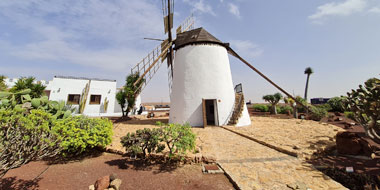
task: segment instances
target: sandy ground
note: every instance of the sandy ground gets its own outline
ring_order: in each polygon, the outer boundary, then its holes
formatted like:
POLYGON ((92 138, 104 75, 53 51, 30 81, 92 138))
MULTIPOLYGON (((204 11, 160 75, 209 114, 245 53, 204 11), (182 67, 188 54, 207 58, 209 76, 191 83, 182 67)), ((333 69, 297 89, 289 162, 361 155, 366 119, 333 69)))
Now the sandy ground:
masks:
MULTIPOLYGON (((325 149, 327 147, 335 145, 335 136, 338 131, 343 131, 343 129, 333 125, 309 120, 291 119, 282 119, 267 117, 251 117, 252 125, 247 127, 239 127, 227 126, 227 128, 232 130, 249 136, 274 146, 296 153, 299 157, 308 158, 315 152, 325 149)), ((148 119, 140 116, 140 118, 135 118, 132 120, 116 123, 114 125, 114 135, 112 144, 107 147, 109 148, 125 152, 125 150, 120 143, 121 137, 126 135, 129 132, 134 132, 138 129, 149 128, 156 128, 156 121, 167 122, 169 117, 161 117, 148 119)), ((202 149, 201 145, 202 139, 202 135, 208 135, 201 132, 203 128, 193 128, 193 130, 197 135, 197 143, 198 149, 202 149)))
POLYGON ((226 127, 229 129, 247 135, 256 139, 291 152, 297 153, 299 157, 308 158, 316 151, 325 149, 327 147, 335 145, 335 136, 338 131, 344 131, 343 129, 333 125, 309 120, 291 119, 279 119, 267 117, 251 117, 252 125, 248 127, 226 127))

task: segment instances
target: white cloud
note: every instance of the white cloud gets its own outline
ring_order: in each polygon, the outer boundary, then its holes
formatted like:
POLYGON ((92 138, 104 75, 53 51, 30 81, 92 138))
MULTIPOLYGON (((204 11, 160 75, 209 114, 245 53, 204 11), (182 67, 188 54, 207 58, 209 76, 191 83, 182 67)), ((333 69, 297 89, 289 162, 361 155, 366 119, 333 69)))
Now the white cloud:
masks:
POLYGON ((230 3, 228 4, 229 8, 229 12, 239 18, 241 18, 239 8, 238 6, 232 3, 230 3))
POLYGON ((193 7, 193 11, 197 11, 201 13, 206 13, 210 14, 214 16, 216 16, 216 14, 213 9, 210 5, 204 2, 204 0, 184 0, 182 1, 193 7))
POLYGON ((231 41, 231 45, 235 50, 236 52, 244 57, 253 58, 257 57, 263 54, 264 51, 257 45, 248 40, 233 40, 231 41))
POLYGON ((163 34, 162 14, 160 8, 150 3, 146 0, 113 1, 87 0, 54 1, 36 0, 20 1, 6 0, 0 1, 0 20, 10 23, 14 30, 23 32, 26 39, 21 42, 17 40, 18 36, 10 34, 7 38, 0 39, 0 48, 3 53, 27 60, 60 61, 87 66, 100 68, 112 71, 126 70, 137 62, 155 46, 148 47, 147 44, 152 42, 143 42, 142 37, 155 37, 163 34))
POLYGON ((373 13, 380 13, 380 8, 378 7, 374 7, 370 9, 369 8, 368 12, 373 13))
POLYGON ((367 4, 366 0, 346 0, 343 2, 338 3, 336 2, 328 3, 317 7, 317 12, 312 15, 309 16, 309 19, 316 20, 321 19, 325 17, 332 16, 347 16, 357 12, 361 12, 362 11, 366 8, 367 4))

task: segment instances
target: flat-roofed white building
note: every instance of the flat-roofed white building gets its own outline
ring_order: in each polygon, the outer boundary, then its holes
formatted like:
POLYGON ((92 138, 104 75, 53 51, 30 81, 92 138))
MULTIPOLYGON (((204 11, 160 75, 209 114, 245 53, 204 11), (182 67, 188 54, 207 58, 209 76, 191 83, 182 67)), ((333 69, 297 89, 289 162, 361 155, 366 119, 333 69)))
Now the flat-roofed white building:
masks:
POLYGON ((50 100, 59 101, 64 101, 69 104, 76 108, 78 113, 80 102, 84 98, 86 89, 86 85, 89 85, 88 93, 87 94, 87 98, 84 109, 83 114, 89 116, 117 116, 122 114, 120 113, 115 113, 115 105, 118 105, 115 99, 116 91, 116 80, 112 80, 92 78, 76 77, 59 76, 55 76, 52 81, 49 81, 47 86, 45 90, 50 100))

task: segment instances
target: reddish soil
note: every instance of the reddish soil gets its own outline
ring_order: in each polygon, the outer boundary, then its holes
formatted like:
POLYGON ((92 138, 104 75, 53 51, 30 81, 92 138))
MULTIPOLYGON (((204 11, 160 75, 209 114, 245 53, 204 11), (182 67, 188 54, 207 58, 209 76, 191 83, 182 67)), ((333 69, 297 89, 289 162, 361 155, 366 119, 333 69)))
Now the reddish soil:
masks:
POLYGON ((73 161, 66 163, 49 165, 47 162, 40 161, 27 164, 19 168, 11 170, 0 180, 0 189, 57 189, 61 190, 66 189, 88 189, 89 185, 94 184, 98 178, 115 173, 122 181, 121 189, 214 189, 235 189, 224 174, 203 174, 200 165, 188 165, 180 166, 164 164, 156 164, 134 160, 130 160, 125 157, 118 155, 105 153, 100 156, 84 159, 80 161, 73 161))

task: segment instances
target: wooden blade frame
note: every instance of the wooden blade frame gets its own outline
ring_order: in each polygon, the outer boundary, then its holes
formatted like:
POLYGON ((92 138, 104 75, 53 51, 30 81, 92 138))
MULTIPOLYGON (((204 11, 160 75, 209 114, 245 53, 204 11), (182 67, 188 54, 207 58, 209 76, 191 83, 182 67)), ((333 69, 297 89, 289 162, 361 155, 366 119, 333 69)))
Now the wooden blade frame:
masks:
MULTIPOLYGON (((166 56, 168 49, 172 46, 172 42, 170 42, 163 50, 159 55, 160 56, 157 56, 145 71, 133 85, 136 86, 147 74, 160 60, 163 56, 166 56)), ((160 46, 157 47, 160 48, 161 48, 161 44, 160 46)))
POLYGON ((312 112, 308 107, 301 102, 299 101, 283 89, 271 80, 257 69, 250 64, 235 52, 231 47, 227 46, 228 53, 229 53, 235 57, 237 58, 244 63, 253 70, 270 83, 282 92, 292 99, 298 104, 305 108, 307 110, 311 112, 312 112))
POLYGON ((178 35, 180 33, 188 31, 194 29, 194 25, 195 21, 192 13, 191 15, 187 17, 184 21, 176 30, 176 34, 178 35))

